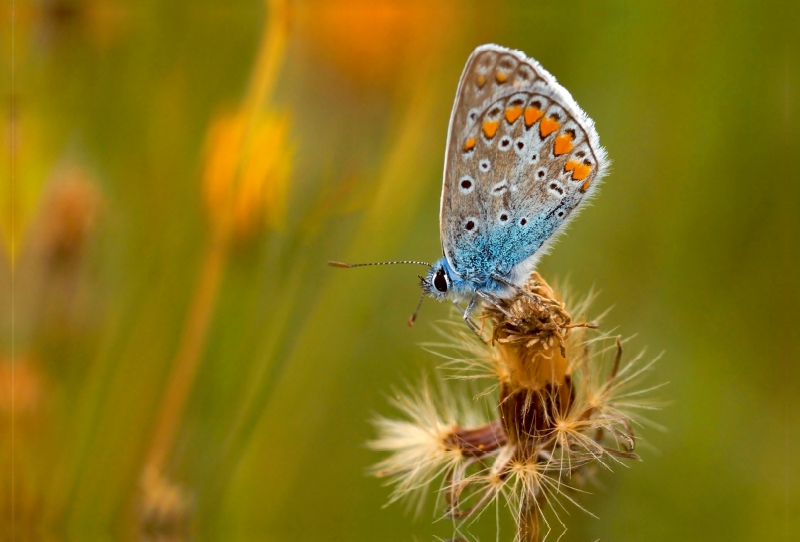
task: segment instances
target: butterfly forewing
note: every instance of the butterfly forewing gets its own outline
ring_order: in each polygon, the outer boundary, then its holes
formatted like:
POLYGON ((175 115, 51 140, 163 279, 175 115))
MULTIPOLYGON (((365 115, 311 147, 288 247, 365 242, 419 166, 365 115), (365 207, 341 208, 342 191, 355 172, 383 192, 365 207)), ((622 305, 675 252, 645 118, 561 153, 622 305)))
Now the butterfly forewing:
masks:
POLYGON ((607 162, 592 122, 548 72, 522 53, 491 45, 479 47, 470 57, 461 78, 449 128, 440 217, 440 227, 444 253, 453 269, 464 279, 479 284, 490 274, 500 274, 514 280, 524 281, 543 245, 566 223, 583 200, 590 196, 602 177, 607 162))

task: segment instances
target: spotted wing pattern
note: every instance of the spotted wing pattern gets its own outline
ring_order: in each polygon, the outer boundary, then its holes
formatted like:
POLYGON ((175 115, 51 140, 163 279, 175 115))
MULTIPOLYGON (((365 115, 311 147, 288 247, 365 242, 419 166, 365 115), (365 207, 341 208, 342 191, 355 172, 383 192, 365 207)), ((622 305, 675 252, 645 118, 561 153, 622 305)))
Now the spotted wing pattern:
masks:
POLYGON ((546 245, 597 187, 608 164, 593 123, 561 85, 535 61, 518 52, 493 45, 481 46, 470 56, 462 75, 450 121, 440 215, 440 228, 444 253, 452 269, 462 278, 475 285, 484 284, 488 276, 497 273, 517 284, 524 283, 546 245))

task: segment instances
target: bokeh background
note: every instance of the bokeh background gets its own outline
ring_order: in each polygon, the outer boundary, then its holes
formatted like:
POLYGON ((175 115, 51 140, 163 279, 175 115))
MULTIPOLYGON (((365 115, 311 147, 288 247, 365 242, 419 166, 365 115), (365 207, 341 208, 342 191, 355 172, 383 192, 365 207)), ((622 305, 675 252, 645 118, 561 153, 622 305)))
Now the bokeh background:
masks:
MULTIPOLYGON (((558 77, 595 121, 614 165, 601 193, 539 267, 550 281, 569 282, 574 293, 598 290, 597 311, 614 306, 604 324, 634 338, 629 349, 664 354, 652 377, 670 406, 650 417, 668 430, 643 429, 642 461, 601 476, 580 501, 600 519, 568 506, 566 541, 797 540, 800 535, 800 375, 798 341, 800 206, 798 95, 800 80, 800 11, 796 2, 717 2, 369 0, 255 1, 13 0, 2 5, 2 93, 0 355, 0 531, 15 539, 223 540, 433 540, 453 533, 429 505, 417 520, 400 506, 383 507, 390 491, 365 473, 380 457, 366 448, 372 415, 393 413, 387 402, 394 386, 416 381, 438 362, 418 344, 435 338, 434 321, 452 317, 447 306, 426 303, 413 330, 405 324, 420 294, 413 266, 339 271, 324 262, 438 258, 438 206, 447 123, 460 70, 473 47, 489 41, 524 50, 558 77)), ((493 517, 470 529, 484 540, 495 540, 493 517)), ((511 540, 507 522, 499 540, 511 540)))

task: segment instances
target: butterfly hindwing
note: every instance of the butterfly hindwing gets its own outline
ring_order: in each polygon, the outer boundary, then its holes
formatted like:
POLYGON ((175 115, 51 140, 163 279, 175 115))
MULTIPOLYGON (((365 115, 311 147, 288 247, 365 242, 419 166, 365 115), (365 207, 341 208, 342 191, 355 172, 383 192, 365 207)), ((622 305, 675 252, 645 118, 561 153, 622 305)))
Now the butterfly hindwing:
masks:
POLYGON ((470 56, 461 78, 449 128, 440 216, 440 228, 444 253, 452 269, 464 279, 479 284, 490 274, 498 273, 516 282, 525 280, 543 247, 574 214, 579 204, 592 194, 608 165, 593 124, 564 88, 536 62, 523 54, 494 45, 481 46, 470 56))

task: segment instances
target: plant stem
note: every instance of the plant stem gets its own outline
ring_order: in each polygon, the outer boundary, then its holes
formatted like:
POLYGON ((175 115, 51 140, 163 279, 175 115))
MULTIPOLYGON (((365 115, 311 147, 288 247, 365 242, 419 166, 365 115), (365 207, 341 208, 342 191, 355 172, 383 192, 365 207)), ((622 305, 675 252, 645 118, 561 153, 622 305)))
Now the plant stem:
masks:
POLYGON ((538 542, 540 539, 540 526, 541 516, 539 506, 534 497, 523 494, 518 525, 518 540, 521 542, 538 542))
POLYGON ((181 337, 178 350, 169 375, 163 399, 156 418, 156 425, 145 465, 149 469, 157 473, 163 472, 165 462, 174 442, 179 422, 182 417, 190 391, 193 385, 199 362, 204 346, 208 328, 211 318, 225 260, 227 243, 225 234, 218 231, 210 241, 207 248, 200 277, 196 288, 181 337))

